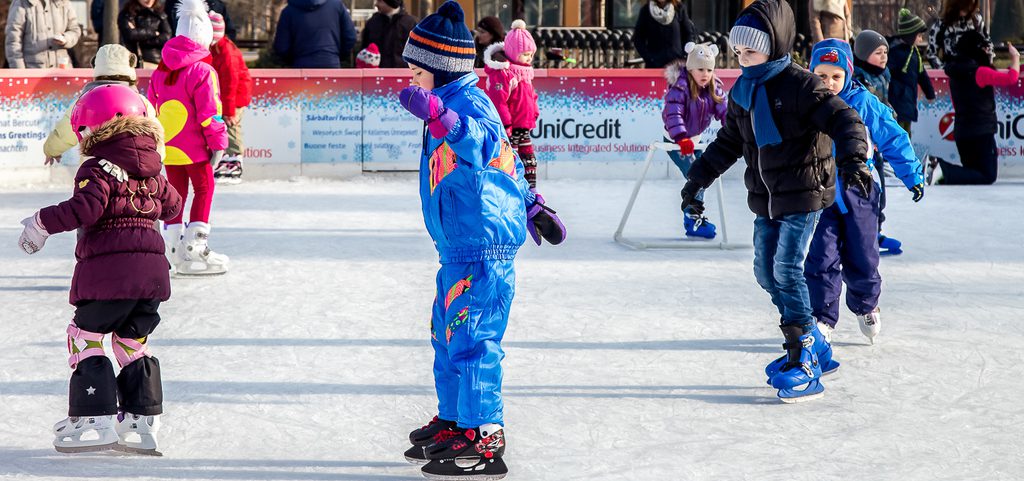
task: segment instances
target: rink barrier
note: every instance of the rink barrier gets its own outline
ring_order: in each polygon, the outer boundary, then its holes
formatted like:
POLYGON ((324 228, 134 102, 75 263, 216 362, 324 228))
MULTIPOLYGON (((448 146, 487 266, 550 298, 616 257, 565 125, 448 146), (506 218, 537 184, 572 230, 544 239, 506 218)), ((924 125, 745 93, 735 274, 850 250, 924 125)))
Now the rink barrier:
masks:
MULTIPOLYGON (((298 70, 251 70, 255 82, 253 102, 243 119, 247 178, 288 178, 296 176, 343 178, 378 172, 417 170, 423 125, 400 107, 396 94, 409 83, 409 71, 404 69, 354 69, 298 70)), ((541 116, 533 132, 539 178, 635 179, 652 142, 660 141, 663 133, 661 114, 666 83, 660 70, 624 69, 538 69, 534 83, 539 96, 541 116)), ((48 132, 93 73, 88 69, 68 70, 0 70, 0 173, 0 185, 68 180, 73 176, 78 152, 70 152, 60 167, 44 167, 41 147, 48 132)), ((921 119, 913 128, 915 148, 952 161, 959 161, 951 134, 953 118, 947 79, 941 71, 931 71, 939 98, 935 102, 920 101, 921 119)), ((1018 86, 997 89, 999 127, 1000 177, 1024 177, 1024 91, 1018 86)), ((740 71, 719 69, 717 73, 729 89, 740 71)), ((150 71, 139 70, 140 88, 148 86, 150 71)), ((666 155, 653 160, 666 165, 662 179, 671 177, 666 155)), ((715 121, 709 130, 716 131, 719 126, 715 121)))

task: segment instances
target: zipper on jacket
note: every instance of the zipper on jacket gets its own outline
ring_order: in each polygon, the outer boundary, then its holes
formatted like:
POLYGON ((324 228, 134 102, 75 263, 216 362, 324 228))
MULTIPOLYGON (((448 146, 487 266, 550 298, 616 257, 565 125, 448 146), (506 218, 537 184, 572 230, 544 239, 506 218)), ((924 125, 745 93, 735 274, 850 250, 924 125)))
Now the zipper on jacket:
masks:
MULTIPOLYGON (((761 157, 761 149, 762 148, 758 147, 758 169, 759 175, 764 185, 768 194, 768 218, 773 220, 772 209, 772 197, 770 188, 768 186, 763 173, 763 165, 761 157)), ((753 115, 751 115, 751 125, 753 130, 756 130, 755 119, 753 115)), ((755 145, 756 143, 756 134, 755 136, 755 145)), ((750 114, 753 114, 752 110, 750 114)))

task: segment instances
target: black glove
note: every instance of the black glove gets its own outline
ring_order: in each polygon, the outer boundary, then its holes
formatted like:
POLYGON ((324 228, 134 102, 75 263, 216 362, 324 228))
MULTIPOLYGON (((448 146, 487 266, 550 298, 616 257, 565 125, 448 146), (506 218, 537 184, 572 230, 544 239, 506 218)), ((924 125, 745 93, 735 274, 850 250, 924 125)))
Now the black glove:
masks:
POLYGON ((696 197, 699 192, 699 186, 692 182, 687 182, 681 191, 681 196, 682 200, 681 205, 681 211, 686 212, 688 208, 695 214, 703 214, 704 210, 704 203, 696 199, 696 197))
POLYGON ((841 175, 846 187, 856 187, 860 196, 867 199, 871 191, 871 187, 874 182, 866 163, 857 161, 859 162, 847 162, 841 166, 841 175))
POLYGON ((918 202, 923 199, 924 193, 924 189, 925 187, 923 183, 920 183, 909 189, 913 194, 912 199, 914 202, 918 202))

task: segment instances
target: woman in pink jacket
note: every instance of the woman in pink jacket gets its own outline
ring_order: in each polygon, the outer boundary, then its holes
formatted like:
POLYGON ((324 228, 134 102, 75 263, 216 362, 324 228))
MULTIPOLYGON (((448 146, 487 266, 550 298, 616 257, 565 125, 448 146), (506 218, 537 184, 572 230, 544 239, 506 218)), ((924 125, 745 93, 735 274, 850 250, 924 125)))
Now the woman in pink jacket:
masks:
POLYGON ((484 51, 485 71, 487 75, 486 93, 495 105, 510 138, 511 145, 517 150, 525 168, 525 177, 532 188, 536 187, 536 175, 537 163, 532 144, 530 133, 536 126, 536 121, 539 116, 538 97, 532 84, 534 73, 532 62, 537 47, 523 20, 517 20, 512 23, 510 32, 506 36, 505 41, 493 44, 484 51))
POLYGON ((183 229, 182 213, 164 224, 164 236, 171 264, 178 275, 210 275, 226 273, 228 266, 228 256, 212 252, 208 245, 210 213, 215 184, 212 165, 218 161, 228 143, 227 131, 223 120, 217 74, 211 63, 211 55, 207 47, 212 43, 213 31, 204 0, 185 0, 179 6, 176 36, 167 42, 162 51, 162 60, 152 77, 147 96, 157 110, 158 117, 166 132, 166 166, 168 180, 186 201, 189 187, 192 183, 194 195, 187 228, 183 229))

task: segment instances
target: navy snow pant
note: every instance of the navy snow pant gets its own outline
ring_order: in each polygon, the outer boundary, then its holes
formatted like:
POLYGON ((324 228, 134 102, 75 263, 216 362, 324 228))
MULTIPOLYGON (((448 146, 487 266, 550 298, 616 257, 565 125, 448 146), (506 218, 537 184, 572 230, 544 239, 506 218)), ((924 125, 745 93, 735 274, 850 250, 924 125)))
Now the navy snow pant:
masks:
POLYGON ((855 188, 849 188, 839 194, 844 196, 848 212, 843 215, 835 203, 824 210, 814 233, 805 265, 805 276, 809 291, 813 316, 818 321, 835 328, 839 318, 839 304, 843 282, 847 287, 846 303, 849 309, 858 315, 869 313, 877 306, 881 288, 881 279, 878 271, 879 259, 878 232, 879 190, 875 184, 867 200, 860 196, 855 188))
POLYGON ((500 344, 506 328, 511 304, 514 296, 515 278, 513 260, 493 260, 469 263, 442 264, 437 276, 437 296, 434 303, 431 324, 432 345, 435 353, 433 370, 438 401, 439 418, 457 422, 460 428, 473 428, 490 423, 503 424, 502 377, 501 361, 505 356, 500 344))

